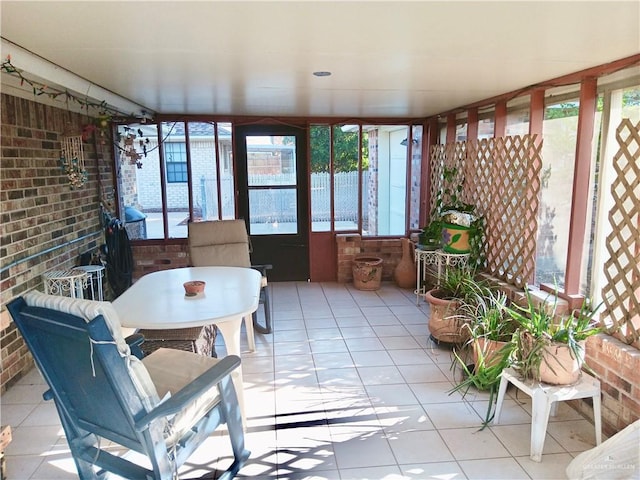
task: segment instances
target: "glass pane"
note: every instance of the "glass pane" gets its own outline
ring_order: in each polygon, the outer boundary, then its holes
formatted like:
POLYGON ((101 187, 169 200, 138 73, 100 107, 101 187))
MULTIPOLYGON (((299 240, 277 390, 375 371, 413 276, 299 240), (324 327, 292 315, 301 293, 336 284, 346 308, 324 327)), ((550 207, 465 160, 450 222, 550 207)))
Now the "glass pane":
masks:
POLYGON ((419 221, 420 194, 421 190, 421 176, 422 154, 422 126, 413 126, 413 136, 414 142, 411 146, 411 182, 410 189, 411 187, 410 209, 409 213, 410 217, 409 221, 410 230, 416 230, 420 228, 419 221))
POLYGON ((530 96, 526 95, 518 98, 507 104, 507 119, 505 132, 506 136, 524 135, 529 133, 530 111, 529 107, 530 101, 530 96))
POLYGON ((389 126, 377 126, 369 125, 362 128, 367 134, 363 141, 367 144, 368 155, 366 164, 363 157, 362 194, 363 204, 363 215, 362 234, 372 236, 405 235, 406 225, 407 160, 409 154, 408 150, 412 151, 415 144, 408 141, 408 127, 403 125, 389 126))
POLYGON ((587 227, 583 248, 580 287, 579 293, 587 297, 591 297, 592 276, 597 273, 593 271, 592 265, 595 236, 595 228, 596 222, 593 220, 596 212, 598 191, 596 185, 599 167, 600 147, 602 135, 601 131, 602 125, 602 95, 599 95, 597 103, 598 107, 595 117, 594 124, 594 136, 592 150, 591 168, 589 190, 589 203, 587 207, 587 218, 585 223, 587 227), (588 231, 590 226, 592 231, 588 231))
POLYGON ((478 139, 482 139, 493 138, 495 129, 494 116, 494 112, 492 112, 491 117, 479 120, 478 129, 478 139))
POLYGON ((543 126, 543 135, 541 185, 541 194, 539 210, 535 284, 545 283, 556 284, 563 289, 566 266, 573 183, 579 103, 577 99, 546 105, 543 126))
POLYGON ((297 217, 297 205, 296 188, 261 188, 259 189, 250 189, 249 194, 249 201, 250 235, 290 234, 294 234, 298 233, 297 217))
MULTIPOLYGON (((336 231, 357 230, 359 217, 358 196, 359 188, 358 165, 360 143, 359 138, 359 129, 357 125, 347 125, 343 126, 335 125, 333 129, 333 156, 334 178, 334 216, 335 224, 334 228, 336 231)), ((363 156, 363 170, 368 170, 368 159, 363 156)), ((363 184, 366 184, 366 179, 363 174, 363 184)))
POLYGON ((219 191, 215 143, 215 123, 203 122, 189 122, 188 126, 189 136, 189 146, 191 165, 193 209, 194 221, 219 219, 219 191))
MULTIPOLYGON (((162 143, 165 165, 166 190, 167 206, 168 238, 187 238, 187 223, 189 219, 189 208, 188 185, 185 174, 184 181, 169 181, 170 171, 173 164, 184 164, 186 172, 186 149, 185 122, 162 122, 161 127, 162 143)), ((150 219, 162 215, 162 207, 155 209, 150 215, 150 219)), ((156 238, 163 238, 162 235, 156 238)))
POLYGON ((296 145, 294 136, 246 136, 248 183, 249 187, 264 185, 296 185, 296 145))
POLYGON ((331 189, 330 183, 331 179, 330 174, 330 126, 311 126, 310 131, 311 173, 310 177, 311 193, 311 227, 313 232, 326 231, 331 231, 331 189))
POLYGON ((222 219, 235 219, 235 189, 234 168, 232 152, 232 124, 221 122, 217 124, 218 146, 218 150, 220 165, 220 178, 219 187, 221 194, 221 199, 222 219))
POLYGON ((119 204, 122 219, 126 224, 126 228, 130 239, 153 239, 164 238, 164 224, 162 212, 161 177, 156 125, 132 124, 118 125, 116 144, 118 152, 117 171, 118 190, 120 195, 119 204))
POLYGON ((467 126, 468 126, 466 122, 459 124, 456 125, 456 142, 462 142, 467 140, 467 126))

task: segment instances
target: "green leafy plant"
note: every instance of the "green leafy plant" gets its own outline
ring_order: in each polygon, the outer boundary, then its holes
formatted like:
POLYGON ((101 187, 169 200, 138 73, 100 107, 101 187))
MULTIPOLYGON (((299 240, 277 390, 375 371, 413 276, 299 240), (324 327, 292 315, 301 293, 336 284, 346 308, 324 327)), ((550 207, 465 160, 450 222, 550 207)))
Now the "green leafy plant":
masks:
POLYGON ((554 371, 554 365, 545 359, 545 347, 554 344, 563 344, 569 347, 572 357, 578 360, 584 368, 590 368, 581 361, 584 357, 584 348, 583 343, 587 338, 600 332, 600 328, 594 318, 600 306, 592 309, 589 301, 585 300, 579 310, 573 312, 569 315, 560 318, 557 314, 557 295, 553 295, 553 302, 535 302, 528 288, 525 292, 526 303, 523 305, 513 304, 505 310, 511 319, 518 323, 513 338, 516 354, 513 366, 526 378, 540 381, 540 369, 543 361, 550 370, 554 371))
POLYGON ((500 375, 503 369, 510 366, 514 346, 511 340, 516 326, 505 313, 504 307, 508 305, 507 296, 501 291, 490 287, 487 283, 477 282, 467 288, 469 293, 459 309, 460 314, 466 317, 468 321, 466 325, 470 332, 470 337, 465 347, 464 351, 473 350, 474 358, 472 365, 467 361, 466 356, 454 350, 454 364, 461 367, 462 380, 449 393, 460 392, 464 395, 473 387, 481 391, 487 391, 489 395, 488 407, 483 420, 482 429, 493 419, 500 379, 500 375), (499 349, 493 349, 497 342, 501 342, 499 349))

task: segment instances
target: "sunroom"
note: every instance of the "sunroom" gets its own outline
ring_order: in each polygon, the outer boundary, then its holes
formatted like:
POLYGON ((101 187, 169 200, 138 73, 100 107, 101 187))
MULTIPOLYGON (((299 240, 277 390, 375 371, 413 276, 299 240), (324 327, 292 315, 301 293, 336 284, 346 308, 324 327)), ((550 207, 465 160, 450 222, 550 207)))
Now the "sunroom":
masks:
MULTIPOLYGON (((252 262, 274 266, 268 273, 274 332, 255 335, 256 349, 250 352, 243 333, 241 348, 247 418, 246 441, 253 454, 239 475, 268 478, 562 478, 573 457, 595 446, 593 401, 564 401, 548 426, 542 463, 530 460, 531 401, 513 391, 500 424, 479 430, 488 399, 482 391, 462 397, 450 394, 461 372, 452 367, 452 349, 429 336, 430 309, 420 294, 420 263, 412 288, 397 287, 393 273, 403 256, 401 239, 409 238, 418 246, 420 231, 432 221, 444 184, 443 169, 455 168, 460 190, 486 219, 481 272, 514 293, 530 289, 540 298, 551 295, 571 310, 587 298, 600 304, 602 332, 587 341, 586 360, 602 385, 602 434, 608 439, 640 419, 639 335, 640 35, 638 2, 210 2, 105 2, 2 2, 2 324, 2 427, 10 426, 12 439, 5 447, 8 478, 78 478, 53 404, 42 400, 45 385, 5 305, 32 290, 44 291, 44 275, 89 262, 105 265, 103 297, 111 302, 132 283, 151 273, 190 266, 187 225, 191 222, 245 218, 253 249, 252 262), (382 258, 382 288, 366 292, 353 288, 353 260, 361 254, 382 258), (104 250, 111 220, 126 231, 132 262, 122 273, 107 264, 120 262, 104 250), (80 137, 84 163, 64 163, 66 140, 80 137), (131 280, 126 286, 110 282, 118 272, 131 280)), ((180 471, 180 478, 211 478, 230 461, 225 443, 218 436, 180 471)), ((219 334, 214 346, 221 357, 228 348, 219 334)))

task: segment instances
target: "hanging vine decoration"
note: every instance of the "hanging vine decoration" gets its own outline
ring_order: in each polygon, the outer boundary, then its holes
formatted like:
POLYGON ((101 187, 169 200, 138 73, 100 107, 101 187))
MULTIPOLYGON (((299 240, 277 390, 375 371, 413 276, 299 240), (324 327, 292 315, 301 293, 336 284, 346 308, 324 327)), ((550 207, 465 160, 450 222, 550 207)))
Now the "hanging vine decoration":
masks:
POLYGON ((140 160, 147 157, 148 150, 147 146, 150 142, 150 138, 144 138, 144 133, 140 128, 136 129, 128 126, 123 126, 124 134, 118 133, 118 140, 117 147, 123 152, 124 156, 128 158, 131 165, 136 165, 138 169, 141 169, 143 165, 140 160), (142 154, 136 150, 136 138, 140 137, 137 143, 142 150, 142 154), (120 146, 120 143, 124 144, 124 148, 120 146))
POLYGON ((28 85, 32 89, 34 96, 40 96, 44 95, 53 100, 61 99, 74 102, 80 106, 80 109, 88 110, 91 108, 96 109, 99 117, 108 119, 119 116, 130 116, 135 117, 136 115, 132 113, 124 113, 106 103, 106 101, 97 102, 91 101, 87 98, 82 98, 66 90, 60 90, 26 77, 21 70, 16 68, 11 62, 11 56, 7 55, 6 59, 1 62, 0 71, 16 77, 20 80, 20 86, 28 85))

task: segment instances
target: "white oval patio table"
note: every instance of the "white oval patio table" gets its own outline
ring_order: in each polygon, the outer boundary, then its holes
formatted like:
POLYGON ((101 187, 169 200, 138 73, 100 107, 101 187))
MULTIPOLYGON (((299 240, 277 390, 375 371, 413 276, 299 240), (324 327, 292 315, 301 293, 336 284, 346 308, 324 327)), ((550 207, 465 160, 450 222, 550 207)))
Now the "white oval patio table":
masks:
MULTIPOLYGON (((240 339, 242 320, 246 317, 248 324, 252 322, 251 314, 258 309, 261 284, 261 274, 252 268, 212 266, 210 267, 191 267, 171 269, 153 272, 143 276, 121 295, 112 302, 119 316, 123 327, 139 329, 173 329, 194 327, 216 324, 223 338, 227 354, 241 356, 240 339), (191 297, 186 296, 183 285, 186 281, 200 280, 206 282, 204 293, 191 297)), ((232 375, 243 417, 246 420, 241 365, 232 375)), ((248 331, 250 347, 252 346, 253 332, 248 331)))

